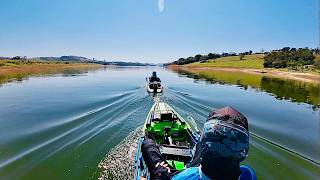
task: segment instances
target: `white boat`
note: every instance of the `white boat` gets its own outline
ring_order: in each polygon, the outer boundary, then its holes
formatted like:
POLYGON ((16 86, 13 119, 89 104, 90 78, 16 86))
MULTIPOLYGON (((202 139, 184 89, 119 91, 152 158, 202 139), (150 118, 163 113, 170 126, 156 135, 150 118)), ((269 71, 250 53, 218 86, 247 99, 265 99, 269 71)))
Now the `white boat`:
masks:
POLYGON ((161 85, 161 81, 159 77, 158 78, 156 72, 153 72, 151 77, 148 78, 147 81, 148 82, 146 86, 148 92, 151 93, 162 93, 163 91, 163 86, 161 85))

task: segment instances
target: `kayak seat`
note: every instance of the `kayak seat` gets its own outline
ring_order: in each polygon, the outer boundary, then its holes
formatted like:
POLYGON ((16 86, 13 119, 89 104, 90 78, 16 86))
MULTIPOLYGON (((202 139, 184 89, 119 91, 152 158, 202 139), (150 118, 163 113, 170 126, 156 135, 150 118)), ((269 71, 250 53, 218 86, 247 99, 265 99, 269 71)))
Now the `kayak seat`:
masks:
POLYGON ((190 157, 191 159, 192 155, 192 151, 191 153, 192 150, 188 148, 184 147, 185 148, 180 147, 176 147, 168 145, 163 145, 159 147, 160 151, 162 154, 171 155, 179 156, 190 157))
POLYGON ((173 114, 171 113, 164 113, 166 114, 161 114, 160 117, 161 121, 166 121, 173 122, 173 114))
POLYGON ((181 161, 171 160, 166 160, 168 164, 174 168, 175 169, 179 171, 181 171, 185 170, 185 163, 181 161))
POLYGON ((185 141, 188 136, 188 134, 185 126, 181 124, 168 121, 161 121, 163 122, 156 121, 152 121, 154 122, 150 125, 152 126, 148 126, 149 131, 158 141, 158 143, 163 143, 162 139, 164 139, 165 135, 165 128, 169 129, 170 126, 170 130, 168 132, 171 137, 173 141, 185 141))

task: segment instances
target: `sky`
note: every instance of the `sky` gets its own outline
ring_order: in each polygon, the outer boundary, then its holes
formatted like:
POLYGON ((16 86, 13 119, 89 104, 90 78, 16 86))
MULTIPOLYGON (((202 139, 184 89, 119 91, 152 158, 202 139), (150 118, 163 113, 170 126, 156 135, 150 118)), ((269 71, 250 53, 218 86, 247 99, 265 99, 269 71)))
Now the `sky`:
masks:
POLYGON ((13 56, 17 55, 30 57, 72 55, 76 55, 105 60, 137 61, 144 62, 170 62, 179 58, 192 56, 199 54, 230 52, 241 52, 251 50, 256 51, 278 49, 286 46, 295 47, 319 47, 319 0, 0 0, 0 56, 13 56))

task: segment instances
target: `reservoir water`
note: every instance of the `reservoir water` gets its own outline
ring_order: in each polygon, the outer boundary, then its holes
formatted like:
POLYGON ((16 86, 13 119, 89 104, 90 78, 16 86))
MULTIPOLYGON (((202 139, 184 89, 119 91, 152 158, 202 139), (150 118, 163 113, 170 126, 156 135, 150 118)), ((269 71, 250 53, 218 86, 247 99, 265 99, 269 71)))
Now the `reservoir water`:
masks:
POLYGON ((96 179, 99 175, 98 165, 112 148, 118 144, 132 132, 143 125, 146 115, 153 103, 152 97, 148 95, 145 89, 145 78, 151 75, 152 71, 157 71, 165 87, 161 99, 169 104, 185 117, 192 116, 201 127, 212 109, 232 106, 244 114, 249 120, 250 136, 250 148, 249 157, 244 163, 253 167, 260 179, 315 179, 320 176, 320 155, 319 84, 314 84, 254 75, 237 74, 225 72, 202 73, 177 71, 155 67, 144 67, 110 68, 105 67, 89 70, 56 72, 57 74, 31 76, 17 79, 18 81, 1 80, 0 91, 0 179, 96 179))

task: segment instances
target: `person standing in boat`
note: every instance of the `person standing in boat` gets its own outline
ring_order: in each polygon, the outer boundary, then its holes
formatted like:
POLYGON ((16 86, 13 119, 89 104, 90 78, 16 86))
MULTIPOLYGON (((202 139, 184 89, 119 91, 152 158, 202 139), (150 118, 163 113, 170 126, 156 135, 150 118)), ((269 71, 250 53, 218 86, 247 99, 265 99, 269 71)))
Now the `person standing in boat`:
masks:
POLYGON ((151 138, 146 137, 142 144, 142 155, 150 173, 151 179, 164 180, 170 179, 177 180, 187 179, 194 180, 233 180, 256 179, 254 172, 249 166, 240 166, 240 163, 247 157, 249 148, 249 135, 247 118, 239 112, 229 106, 212 112, 209 116, 206 123, 204 124, 203 133, 199 141, 195 147, 195 152, 191 163, 187 165, 188 168, 181 172, 173 170, 165 161, 161 154, 159 149, 155 143, 151 138))
POLYGON ((150 82, 161 82, 160 78, 158 77, 157 76, 156 72, 154 72, 156 71, 152 72, 152 75, 149 79, 150 82))

